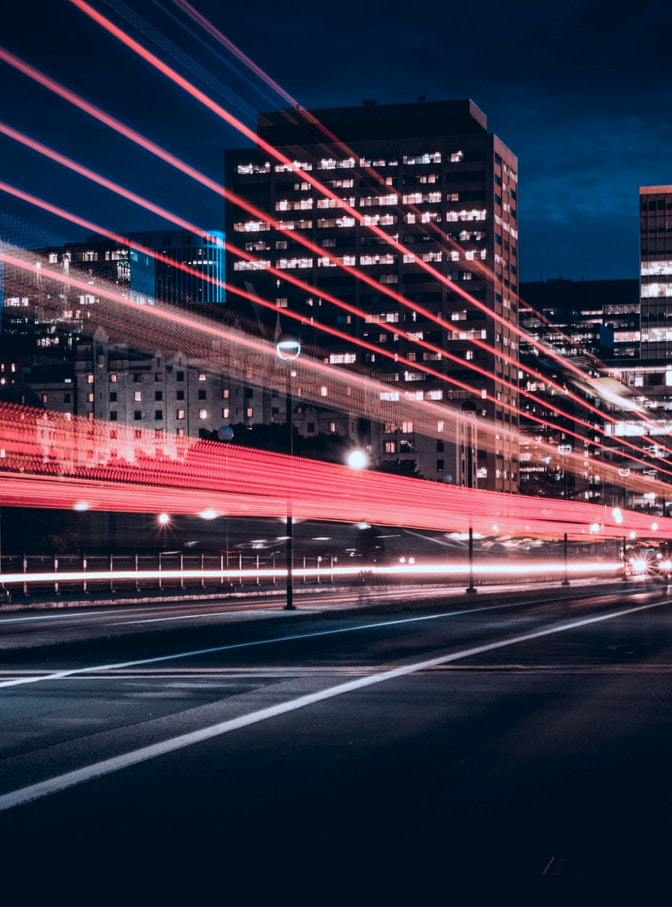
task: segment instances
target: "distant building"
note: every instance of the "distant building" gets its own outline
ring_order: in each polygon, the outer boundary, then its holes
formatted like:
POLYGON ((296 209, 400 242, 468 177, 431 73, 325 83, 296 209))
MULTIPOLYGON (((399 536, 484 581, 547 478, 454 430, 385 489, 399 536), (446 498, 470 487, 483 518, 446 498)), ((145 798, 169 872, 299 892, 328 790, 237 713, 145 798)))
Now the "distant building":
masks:
MULTIPOLYGON (((640 279, 575 281, 562 278, 521 284, 521 323, 531 334, 593 374, 595 385, 576 385, 573 378, 556 363, 535 361, 552 379, 577 391, 606 416, 579 411, 573 403, 546 388, 535 385, 535 391, 548 401, 549 406, 560 406, 565 415, 560 417, 521 396, 521 430, 530 440, 522 447, 521 488, 545 490, 554 483, 562 497, 562 456, 552 457, 544 467, 531 455, 536 437, 558 447, 570 442, 577 451, 578 440, 570 438, 567 430, 586 435, 574 421, 575 417, 589 418, 602 433, 602 442, 613 447, 613 452, 601 452, 587 440, 582 445, 588 466, 584 475, 569 476, 568 495, 660 513, 667 512, 669 496, 663 500, 652 492, 637 493, 627 488, 627 474, 637 472, 651 479, 667 479, 660 471, 660 457, 667 457, 672 429, 672 362, 665 358, 665 286, 672 296, 672 266, 669 285, 665 281, 665 260, 658 254, 658 210, 665 212, 665 207, 658 208, 661 193, 642 190, 642 263, 640 279), (606 481, 599 467, 601 457, 620 468, 623 481, 620 486, 606 481), (638 464, 624 456, 620 439, 630 439, 646 449, 638 464), (526 414, 540 415, 560 428, 540 427, 529 419, 526 414), (634 407, 647 410, 650 415, 646 422, 632 412, 634 407)), ((523 345, 520 358, 525 363, 529 353, 523 345)))
MULTIPOLYGON (((327 362, 353 370, 368 370, 390 385, 390 393, 418 400, 442 401, 455 410, 484 416, 502 428, 517 431, 517 393, 501 382, 517 383, 517 338, 509 326, 517 325, 517 219, 518 169, 516 156, 487 128, 486 116, 469 100, 459 100, 310 111, 283 111, 259 115, 258 134, 294 163, 285 166, 259 148, 226 152, 226 185, 269 216, 267 221, 231 204, 227 206, 226 235, 242 254, 227 253, 227 281, 235 286, 251 285, 257 295, 271 302, 276 312, 259 309, 253 314, 270 328, 285 309, 300 314, 315 325, 311 341, 323 347, 327 362), (325 197, 302 176, 309 172, 342 200, 325 197), (455 289, 430 275, 412 257, 412 252, 450 281, 455 289), (406 255, 370 230, 377 226, 409 250, 406 255), (468 390, 427 374, 423 365, 470 386, 468 390), (270 267, 310 285, 307 291, 269 272, 270 267), (325 251, 321 256, 292 237, 298 232, 325 251), (342 309, 325 299, 328 294, 358 309, 363 315, 342 309), (347 334, 342 340, 319 331, 320 323, 347 334), (344 268, 355 268, 377 282, 373 287, 344 268), (363 223, 343 210, 344 204, 362 213, 363 223), (484 306, 483 311, 459 294, 462 289, 484 306), (436 351, 443 350, 464 361, 463 367, 436 351), (475 346, 474 340, 488 343, 494 353, 475 346), (368 350, 349 341, 349 337, 368 343, 368 350), (403 296, 407 305, 388 295, 388 291, 403 296), (426 312, 437 316, 453 330, 431 319, 426 312), (496 323, 488 312, 505 320, 496 323)), ((382 424, 380 449, 372 452, 374 459, 391 464, 415 463, 422 476, 500 491, 516 491, 518 486, 517 445, 504 433, 496 450, 486 450, 466 435, 456 444, 418 434, 411 420, 382 424)))
POLYGON ((139 242, 148 250, 147 254, 132 248, 128 252, 130 288, 133 298, 143 301, 159 300, 180 305, 197 305, 203 303, 222 303, 226 301, 224 282, 224 234, 214 230, 209 239, 201 239, 186 231, 158 231, 132 234, 128 238, 139 242), (149 250, 160 253, 161 259, 149 255, 149 250), (186 265, 189 271, 183 270, 170 263, 186 265))
POLYGON ((640 291, 642 324, 641 355, 642 360, 656 359, 668 361, 672 359, 672 186, 649 186, 640 188, 640 291))
MULTIPOLYGON (((637 279, 574 280, 562 278, 520 283, 521 308, 520 315, 521 323, 531 317, 534 322, 534 312, 539 313, 569 334, 575 343, 588 349, 602 359, 638 357, 640 344, 639 283, 637 279), (607 333, 599 334, 598 325, 607 328, 607 333)), ((568 355, 574 354, 568 348, 568 355)))

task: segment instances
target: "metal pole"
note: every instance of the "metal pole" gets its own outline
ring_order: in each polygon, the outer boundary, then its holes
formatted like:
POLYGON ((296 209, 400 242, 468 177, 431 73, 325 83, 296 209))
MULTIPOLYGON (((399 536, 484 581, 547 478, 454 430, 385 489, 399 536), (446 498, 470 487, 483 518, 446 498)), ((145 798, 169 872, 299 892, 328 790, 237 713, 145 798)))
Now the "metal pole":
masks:
POLYGON ((564 533, 564 578, 562 584, 564 586, 569 586, 568 573, 568 537, 567 533, 564 533))
POLYGON ((288 451, 290 458, 289 466, 290 474, 289 491, 287 497, 287 531, 286 558, 286 610, 294 610, 293 597, 293 527, 292 504, 292 469, 293 443, 292 418, 291 367, 287 379, 286 404, 286 419, 288 435, 288 451))
POLYGON ((469 529, 468 556, 469 558, 469 584, 465 591, 474 595, 477 591, 474 585, 473 578, 473 528, 470 524, 469 529))

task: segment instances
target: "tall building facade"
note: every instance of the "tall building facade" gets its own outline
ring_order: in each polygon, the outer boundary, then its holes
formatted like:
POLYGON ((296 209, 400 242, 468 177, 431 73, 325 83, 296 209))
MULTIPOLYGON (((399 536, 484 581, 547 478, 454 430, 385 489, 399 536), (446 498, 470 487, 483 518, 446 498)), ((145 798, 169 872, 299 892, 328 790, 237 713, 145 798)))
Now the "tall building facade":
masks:
POLYGON ((672 357, 672 185, 640 187, 640 290, 641 312, 641 359, 646 360, 656 359, 669 361, 672 357))
POLYGON ((254 313, 270 325, 288 309, 310 321, 315 329, 309 340, 325 350, 325 360, 346 368, 368 370, 392 386, 389 394, 443 403, 449 410, 471 414, 464 436, 450 450, 443 441, 418 435, 411 420, 382 423, 380 449, 372 453, 383 462, 413 461, 422 476, 500 491, 518 490, 517 446, 511 434, 517 431, 517 312, 517 215, 518 169, 516 156, 487 128, 486 116, 469 100, 462 100, 310 111, 284 111, 259 115, 258 135, 292 162, 283 164, 262 148, 226 152, 226 186, 269 217, 257 216, 231 204, 226 209, 227 281, 235 286, 251 288, 277 310, 254 313), (482 416, 504 430, 494 446, 479 446, 475 425, 482 416), (338 198, 328 197, 305 178, 308 173, 338 198), (342 332, 340 339, 320 331, 320 324, 342 332), (404 247, 393 247, 374 227, 404 247), (282 277, 301 279, 301 288, 282 277), (313 244, 311 249, 297 239, 299 235, 313 244), (424 262, 441 275, 428 274, 424 262), (333 297, 350 307, 334 305, 333 297))

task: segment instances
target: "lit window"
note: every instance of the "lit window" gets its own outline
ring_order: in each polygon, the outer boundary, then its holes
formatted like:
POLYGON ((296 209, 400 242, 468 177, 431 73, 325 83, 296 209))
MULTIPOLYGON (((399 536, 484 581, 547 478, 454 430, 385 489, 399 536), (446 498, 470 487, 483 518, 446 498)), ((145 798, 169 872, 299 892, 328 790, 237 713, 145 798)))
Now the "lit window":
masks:
POLYGON ((185 417, 185 410, 180 408, 177 412, 177 419, 182 421, 185 417))
POLYGON ((111 373, 109 377, 110 382, 113 383, 117 383, 117 374, 115 373, 111 373))
POLYGON ((246 417, 250 419, 253 417, 253 408, 249 406, 246 410, 246 417))
POLYGON ((142 392, 140 391, 135 391, 134 394, 134 401, 137 402, 141 402, 142 400, 142 392))
POLYGON ((344 354, 330 354, 329 360, 330 364, 350 364, 356 362, 356 353, 346 353, 344 354))
POLYGON ((198 413, 199 419, 204 420, 206 419, 208 414, 206 409, 200 409, 198 413))
POLYGON ((93 384, 94 382, 94 375, 92 374, 88 374, 87 377, 87 383, 89 384, 93 384))
POLYGON ((435 152, 433 153, 428 153, 412 156, 404 155, 402 160, 405 165, 414 165, 434 163, 441 163, 441 152, 435 152))

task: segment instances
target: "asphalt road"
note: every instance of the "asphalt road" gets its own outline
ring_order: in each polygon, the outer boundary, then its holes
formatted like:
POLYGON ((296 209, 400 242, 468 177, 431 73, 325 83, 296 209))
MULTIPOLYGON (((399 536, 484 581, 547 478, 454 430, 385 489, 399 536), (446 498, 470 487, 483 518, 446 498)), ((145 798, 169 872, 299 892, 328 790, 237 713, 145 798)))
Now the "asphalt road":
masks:
POLYGON ((442 896, 469 886, 474 903, 485 886, 538 885, 549 892, 564 881, 618 885, 667 879, 672 809, 670 774, 672 751, 672 602, 661 587, 630 586, 616 591, 540 590, 516 596, 471 596, 387 613, 381 610, 237 612, 183 606, 164 613, 107 609, 97 624, 82 613, 77 626, 61 613, 2 617, 0 773, 0 848, 5 886, 17 883, 27 903, 43 903, 45 896, 99 904, 105 895, 155 903, 179 895, 193 903, 281 900, 312 892, 319 904, 336 894, 379 902, 408 888, 416 896, 442 896), (41 618, 40 638, 20 621, 41 618))

